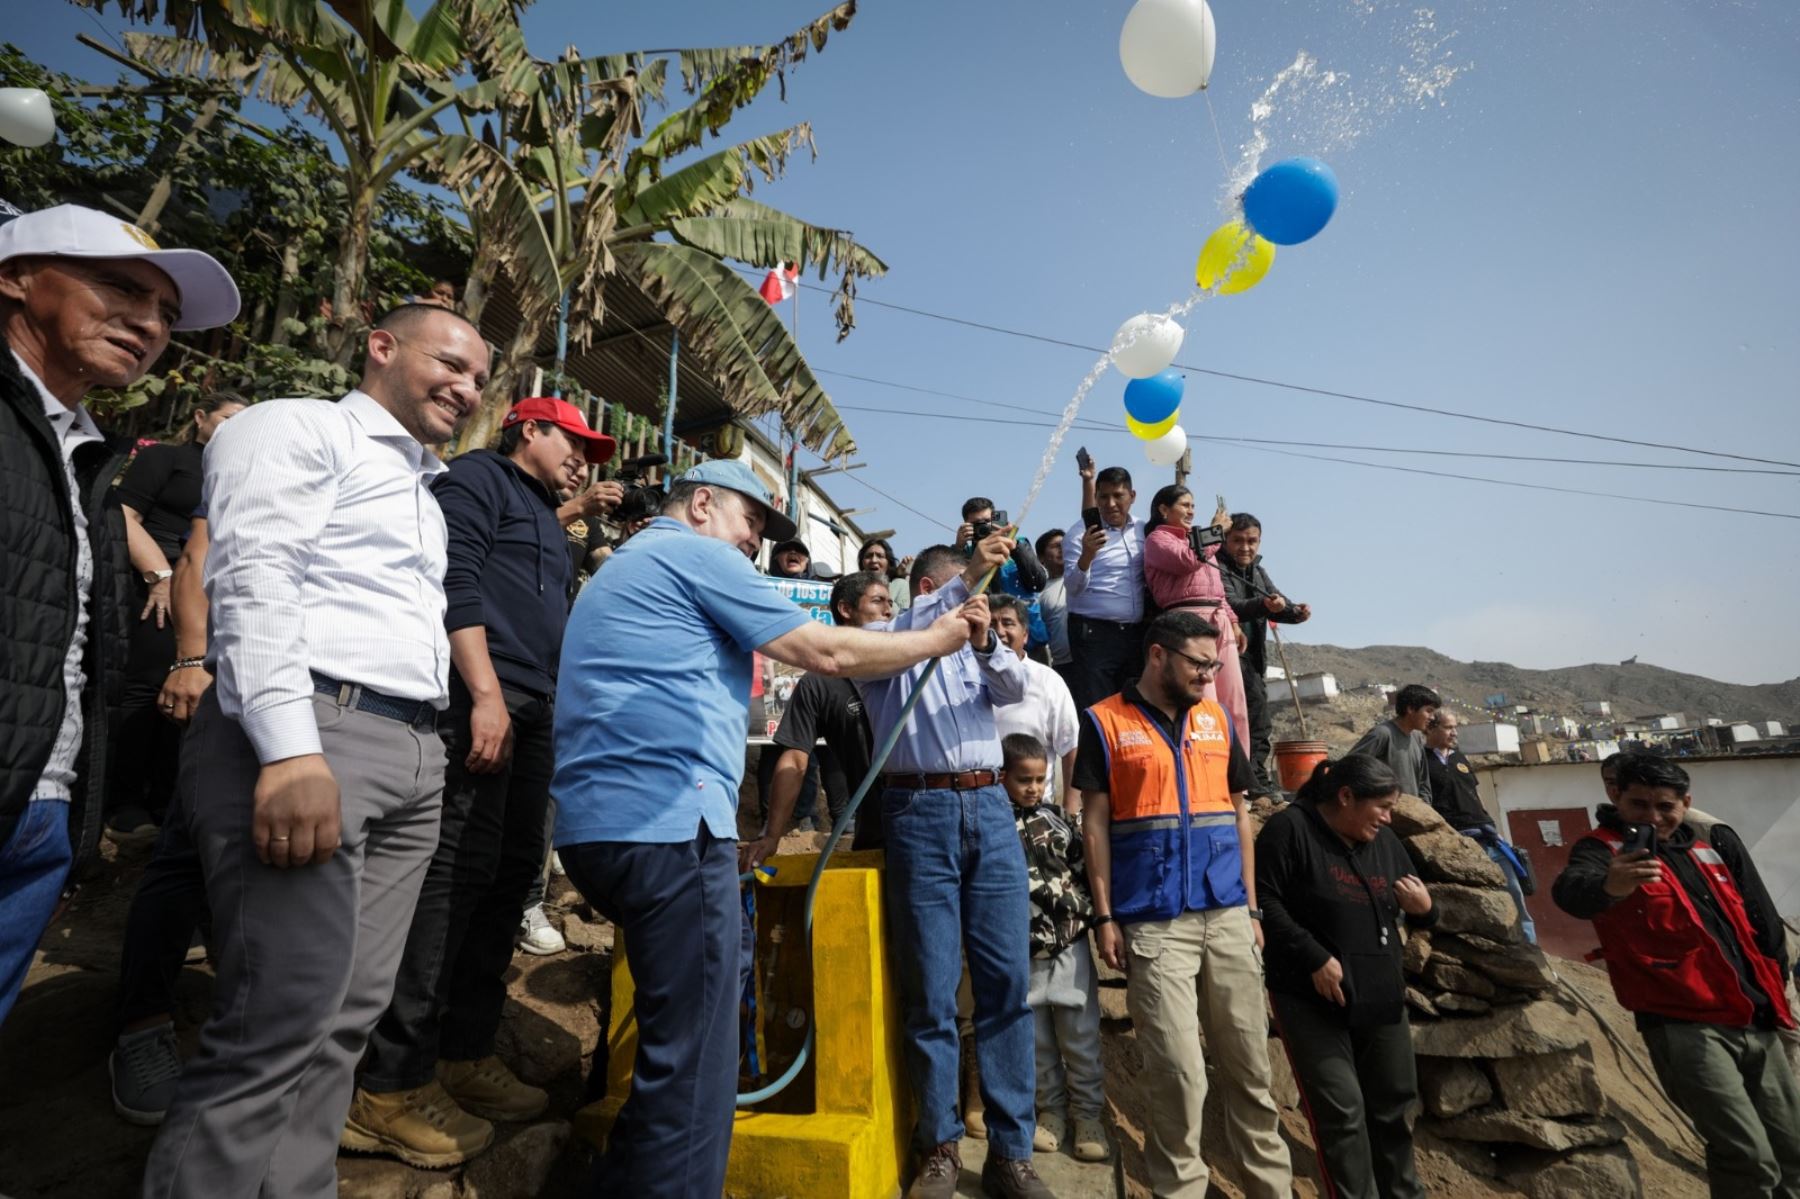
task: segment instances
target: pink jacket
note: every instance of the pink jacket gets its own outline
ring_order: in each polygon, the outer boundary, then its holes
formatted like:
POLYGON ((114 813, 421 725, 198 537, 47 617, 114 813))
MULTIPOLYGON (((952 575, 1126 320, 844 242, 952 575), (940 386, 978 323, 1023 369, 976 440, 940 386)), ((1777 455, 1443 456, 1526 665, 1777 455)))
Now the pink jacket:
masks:
POLYGON ((1198 601, 1215 601, 1221 610, 1212 614, 1215 624, 1224 614, 1237 621, 1227 602, 1221 574, 1214 562, 1218 547, 1207 547, 1203 557, 1196 557, 1189 543, 1186 530, 1172 523, 1157 527, 1147 538, 1144 553, 1144 572, 1148 591, 1158 607, 1166 609, 1198 601))

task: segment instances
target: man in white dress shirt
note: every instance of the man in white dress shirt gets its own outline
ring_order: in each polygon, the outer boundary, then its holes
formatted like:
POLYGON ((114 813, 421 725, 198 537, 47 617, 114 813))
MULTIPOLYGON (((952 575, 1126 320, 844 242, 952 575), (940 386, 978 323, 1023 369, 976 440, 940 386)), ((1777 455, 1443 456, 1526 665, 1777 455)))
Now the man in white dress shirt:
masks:
POLYGON ((124 446, 107 442, 82 403, 94 387, 125 387, 141 378, 162 354, 173 330, 207 328, 231 321, 238 309, 238 291, 223 266, 196 250, 161 250, 147 234, 112 215, 67 204, 14 218, 0 228, 0 558, 9 574, 0 606, 0 1021, 5 1019, 68 880, 99 841, 108 699, 116 703, 125 662, 130 590, 122 515, 110 485, 124 461, 124 446))
POLYGON ((1068 686, 1056 670, 1030 658, 1026 652, 1029 641, 1029 608, 1017 596, 990 596, 994 629, 1001 642, 1024 662, 1027 680, 1024 698, 1014 703, 995 706, 994 714, 996 726, 1001 738, 1014 733, 1028 734, 1041 743, 1051 755, 1049 785, 1044 795, 1071 817, 1080 815, 1080 792, 1069 787, 1079 738, 1078 715, 1068 686))
POLYGON ((204 495, 212 539, 205 574, 212 625, 209 660, 216 682, 191 723, 177 794, 203 860, 219 958, 214 1006, 151 1152, 142 1192, 147 1197, 327 1199, 337 1194, 336 1153, 366 1036, 387 1005, 423 874, 436 843, 446 755, 434 722, 447 701, 449 648, 445 625, 446 525, 428 482, 445 468, 427 447, 446 442, 477 406, 488 377, 489 352, 473 325, 440 306, 406 305, 384 316, 369 334, 362 387, 334 403, 299 398, 257 404, 225 426, 207 446, 204 495))

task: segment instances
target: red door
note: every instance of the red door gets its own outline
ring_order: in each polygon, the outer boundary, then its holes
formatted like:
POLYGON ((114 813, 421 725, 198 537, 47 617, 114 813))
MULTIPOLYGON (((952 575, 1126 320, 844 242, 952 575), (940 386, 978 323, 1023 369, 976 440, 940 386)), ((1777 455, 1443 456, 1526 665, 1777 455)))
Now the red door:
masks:
POLYGON ((1535 924, 1539 943, 1546 953, 1567 958, 1580 959, 1599 944, 1591 922, 1571 917, 1556 906, 1550 895, 1552 884, 1568 864, 1570 847, 1593 829, 1589 809, 1579 808, 1515 810, 1508 814, 1508 836, 1512 844, 1528 852, 1537 882, 1537 893, 1527 898, 1526 905, 1535 924))

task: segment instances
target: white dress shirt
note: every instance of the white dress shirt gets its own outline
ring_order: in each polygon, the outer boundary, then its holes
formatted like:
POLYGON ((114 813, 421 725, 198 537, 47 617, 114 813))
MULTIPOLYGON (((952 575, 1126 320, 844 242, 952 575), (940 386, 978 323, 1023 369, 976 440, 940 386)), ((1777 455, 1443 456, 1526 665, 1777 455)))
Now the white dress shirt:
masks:
POLYGON ((87 602, 93 588, 94 567, 83 501, 72 463, 72 454, 79 445, 103 440, 102 434, 84 407, 68 408, 49 391, 39 377, 14 351, 14 358, 22 376, 38 391, 49 422, 60 443, 65 481, 71 496, 77 543, 76 576, 78 601, 75 628, 63 661, 64 708, 56 739, 32 798, 70 800, 84 730, 82 698, 85 681, 83 662, 89 616, 87 602))
POLYGON ((211 539, 204 581, 210 601, 212 662, 221 710, 239 721, 263 763, 321 751, 312 705, 313 672, 399 698, 447 704, 449 649, 444 625, 447 528, 428 481, 446 467, 369 395, 354 390, 337 402, 289 398, 258 404, 221 426, 206 446, 203 495, 211 539))
POLYGON ((1060 803, 1068 780, 1062 779, 1062 757, 1078 748, 1079 731, 1077 711, 1070 691, 1061 676, 1052 668, 1027 657, 1022 662, 1026 672, 1025 696, 1017 702, 994 707, 994 719, 1001 738, 1016 733, 1030 734, 1044 744, 1050 755, 1047 794, 1049 802, 1060 803))
POLYGON ((1142 619, 1145 583, 1143 574, 1144 528, 1142 521, 1131 519, 1122 529, 1103 524, 1106 539, 1086 571, 1079 567, 1080 545, 1087 531, 1085 525, 1078 523, 1066 531, 1064 581, 1068 613, 1096 620, 1135 623, 1142 619))

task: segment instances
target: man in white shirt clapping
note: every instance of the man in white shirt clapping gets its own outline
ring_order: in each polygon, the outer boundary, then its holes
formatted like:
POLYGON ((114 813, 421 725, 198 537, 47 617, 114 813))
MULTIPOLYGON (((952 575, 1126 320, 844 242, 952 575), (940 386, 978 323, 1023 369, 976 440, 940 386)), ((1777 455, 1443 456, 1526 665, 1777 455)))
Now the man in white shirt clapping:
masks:
POLYGON ((177 797, 202 857, 219 961, 215 1004, 152 1150, 143 1187, 145 1197, 281 1195, 293 1199, 327 1199, 337 1194, 336 1153, 366 1035, 386 1006, 424 872, 436 842, 446 757, 435 719, 447 702, 449 648, 445 625, 446 526, 428 482, 445 467, 427 447, 448 441, 476 408, 488 378, 489 350, 472 324, 440 306, 405 305, 385 315, 369 334, 362 387, 334 403, 299 398, 258 404, 223 427, 206 448, 204 495, 212 538, 205 574, 213 634, 209 661, 217 682, 193 717, 177 797))

